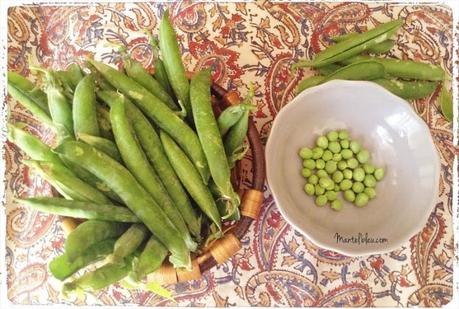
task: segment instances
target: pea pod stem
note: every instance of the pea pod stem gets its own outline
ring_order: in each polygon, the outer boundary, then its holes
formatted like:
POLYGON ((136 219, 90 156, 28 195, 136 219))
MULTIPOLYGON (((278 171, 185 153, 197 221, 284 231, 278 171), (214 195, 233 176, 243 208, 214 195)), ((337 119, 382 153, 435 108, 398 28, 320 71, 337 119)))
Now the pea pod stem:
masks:
POLYGON ((160 137, 167 156, 178 177, 188 192, 199 207, 216 225, 221 232, 221 222, 220 215, 214 200, 207 186, 199 176, 199 174, 194 166, 187 156, 175 142, 172 138, 167 135, 164 131, 160 131, 160 137))
POLYGON ((88 60, 111 84, 129 97, 133 99, 140 109, 162 129, 172 136, 180 145, 191 159, 196 167, 199 171, 204 181, 207 182, 209 178, 209 171, 205 156, 196 133, 177 115, 161 101, 144 88, 130 78, 110 67, 102 63, 91 60, 88 60))
MULTIPOLYGON (((159 137, 152 125, 140 110, 129 100, 125 98, 125 102, 126 113, 128 117, 142 148, 165 187, 169 195, 180 212, 191 234, 198 240, 200 239, 201 225, 200 219, 196 212, 193 208, 186 192, 180 182, 165 153, 159 137)), ((105 103, 111 104, 117 100, 118 94, 112 91, 101 91, 97 93, 105 103)))
POLYGON ((124 96, 118 94, 118 100, 112 103, 110 114, 114 134, 116 142, 124 162, 129 170, 135 177, 151 195, 164 211, 180 233, 189 249, 193 251, 197 248, 197 244, 193 241, 185 223, 180 213, 173 203, 164 186, 156 173, 149 163, 137 140, 132 127, 128 120, 125 110, 125 101, 124 96))
POLYGON ((191 80, 190 91, 191 103, 194 121, 202 147, 206 156, 212 178, 219 190, 222 198, 228 200, 233 206, 229 209, 234 209, 238 207, 240 203, 239 195, 234 191, 230 178, 230 168, 225 154, 225 150, 217 122, 215 118, 211 104, 211 95, 210 91, 211 83, 211 75, 210 70, 205 70, 197 73, 191 80))
POLYGON ((119 195, 125 203, 148 228, 168 249, 171 253, 169 259, 175 267, 184 267, 189 269, 191 265, 190 253, 182 237, 180 237, 178 231, 164 212, 154 200, 127 169, 104 153, 99 151, 93 147, 80 142, 68 141, 58 147, 57 151, 64 156, 73 162, 82 166, 109 185, 111 189, 119 195), (104 161, 104 165, 99 163, 104 161))
POLYGON ((428 80, 435 81, 442 81, 445 79, 446 75, 444 71, 441 67, 430 64, 422 63, 409 60, 403 60, 387 58, 382 58, 367 56, 360 55, 342 61, 343 64, 350 64, 363 61, 375 61, 379 63, 384 66, 385 71, 389 76, 406 79, 428 80))
POLYGON ((14 200, 20 204, 42 212, 76 218, 121 222, 132 223, 139 222, 139 220, 132 211, 124 207, 117 206, 110 204, 97 204, 92 202, 68 200, 56 197, 34 197, 32 198, 21 199, 17 198, 14 200))

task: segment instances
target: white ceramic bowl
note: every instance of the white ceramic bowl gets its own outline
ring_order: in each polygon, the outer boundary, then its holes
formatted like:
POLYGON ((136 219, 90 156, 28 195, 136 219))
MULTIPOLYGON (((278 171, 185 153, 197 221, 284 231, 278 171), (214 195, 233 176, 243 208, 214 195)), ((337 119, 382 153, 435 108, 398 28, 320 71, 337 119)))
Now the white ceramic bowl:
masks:
POLYGON ((424 226, 438 198, 438 191, 440 166, 438 154, 426 124, 412 109, 409 103, 371 82, 344 81, 338 80, 305 90, 279 112, 274 122, 266 147, 267 180, 279 209, 289 223, 319 246, 352 256, 380 253, 396 249, 404 243, 424 226), (328 207, 317 207, 312 198, 302 190, 306 180, 301 176, 302 162, 298 155, 298 150, 303 146, 313 147, 316 137, 332 129, 348 129, 351 137, 357 139, 370 151, 373 163, 386 168, 385 178, 376 186, 377 196, 361 209, 345 201, 342 211, 337 212, 328 207))

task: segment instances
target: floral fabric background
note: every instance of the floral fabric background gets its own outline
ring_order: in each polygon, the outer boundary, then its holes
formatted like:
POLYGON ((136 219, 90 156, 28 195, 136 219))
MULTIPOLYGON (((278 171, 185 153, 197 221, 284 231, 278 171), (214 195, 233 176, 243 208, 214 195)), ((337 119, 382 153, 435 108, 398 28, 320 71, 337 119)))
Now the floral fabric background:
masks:
MULTIPOLYGON (((174 4, 108 4, 85 7, 63 6, 31 6, 10 8, 8 15, 8 68, 29 76, 28 61, 49 67, 63 68, 89 54, 110 63, 118 63, 117 45, 123 45, 148 67, 154 66, 144 29, 158 33, 159 18, 168 6, 177 29, 186 67, 190 71, 209 66, 213 68, 213 77, 219 84, 245 95, 249 81, 255 84, 257 109, 254 116, 264 142, 268 136, 272 122, 279 110, 293 98, 293 90, 301 78, 314 73, 306 70, 292 75, 288 67, 298 58, 310 58, 331 42, 330 38, 341 33, 372 28, 378 23, 401 17, 405 22, 397 35, 397 44, 390 53, 400 58, 439 64, 450 73, 452 69, 452 11, 444 6, 415 6, 361 3, 277 3, 258 1, 254 3, 204 3, 182 2, 174 4)), ((453 149, 451 126, 441 117, 437 103, 438 89, 430 98, 413 102, 412 106, 429 126, 441 157, 442 168, 439 199, 424 229, 398 249, 387 254, 352 258, 319 248, 294 231, 281 217, 267 187, 262 212, 242 240, 243 248, 228 262, 204 274, 201 280, 168 286, 180 306, 438 306, 449 302, 452 297, 452 275, 453 245, 451 195, 453 149)), ((166 306, 175 304, 151 293, 126 289, 118 285, 76 298, 64 299, 59 295, 60 283, 48 274, 47 262, 63 252, 64 236, 57 217, 30 210, 14 203, 12 197, 51 193, 50 186, 19 163, 23 155, 12 144, 6 143, 7 195, 6 203, 7 221, 7 280, 9 301, 18 304, 52 304, 57 303, 121 305, 130 304, 166 306)), ((28 122, 28 130, 48 141, 52 139, 51 131, 42 126, 15 102, 9 99, 11 121, 28 122)), ((242 163, 243 180, 250 172, 250 155, 242 163)))

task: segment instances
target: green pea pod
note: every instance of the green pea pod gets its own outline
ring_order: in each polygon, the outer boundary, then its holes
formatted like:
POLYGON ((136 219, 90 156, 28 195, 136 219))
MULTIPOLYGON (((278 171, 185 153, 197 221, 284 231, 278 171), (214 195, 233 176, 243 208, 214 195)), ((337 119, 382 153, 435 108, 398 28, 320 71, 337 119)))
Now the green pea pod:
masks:
MULTIPOLYGON (((125 106, 127 115, 134 129, 136 135, 146 155, 174 203, 180 212, 187 225, 189 230, 194 237, 198 240, 200 239, 201 225, 200 219, 193 208, 186 192, 182 186, 167 158, 162 145, 160 139, 152 125, 139 109, 125 97, 125 106)), ((109 104, 111 104, 119 98, 117 92, 104 91, 97 93, 101 99, 109 104)))
POLYGON ((127 207, 121 207, 109 204, 97 204, 92 202, 68 200, 56 197, 32 197, 34 198, 20 199, 15 199, 18 203, 39 211, 69 217, 107 221, 112 221, 130 223, 140 222, 139 220, 127 207))
MULTIPOLYGON (((172 97, 176 96, 174 94, 168 78, 167 73, 164 66, 164 63, 159 56, 159 41, 155 38, 148 32, 149 37, 149 41, 152 48, 153 57, 155 62, 155 71, 154 76, 157 81, 162 85, 163 89, 167 91, 167 93, 172 97)), ((186 116, 186 111, 185 109, 185 115, 183 116, 186 116)))
POLYGON ((191 81, 190 90, 191 103, 195 126, 209 166, 211 175, 213 180, 219 189, 221 197, 234 205, 228 209, 233 209, 238 208, 240 201, 239 195, 235 192, 231 182, 230 168, 225 154, 225 150, 217 122, 214 115, 211 103, 211 75, 210 70, 204 70, 194 75, 191 81))
POLYGON ((155 271, 160 267, 167 256, 168 252, 166 247, 164 247, 161 243, 155 236, 151 236, 139 257, 133 260, 132 270, 129 275, 129 278, 136 282, 141 281, 147 275, 155 271))
POLYGON ((58 156, 53 152, 49 146, 45 144, 39 139, 35 136, 23 130, 12 124, 8 124, 8 128, 7 137, 9 141, 17 146, 23 151, 30 157, 34 160, 56 162, 61 162, 58 156))
POLYGON ((29 167, 35 170, 46 180, 58 190, 66 198, 84 201, 91 201, 97 203, 106 204, 110 203, 107 197, 99 191, 85 182, 76 177, 74 173, 62 164, 57 162, 38 161, 30 160, 23 160, 23 163, 29 167))
POLYGON ((76 291, 81 290, 89 292, 93 292, 106 287, 117 282, 126 277, 132 268, 132 261, 136 254, 134 254, 124 259, 124 263, 120 264, 113 264, 109 263, 93 271, 85 273, 80 277, 70 282, 65 283, 62 290, 63 295, 67 297, 72 293, 76 291))
POLYGON ((17 101, 28 110, 41 121, 46 124, 52 126, 54 125, 52 120, 48 111, 42 110, 44 109, 35 102, 31 97, 29 92, 22 91, 13 84, 9 83, 7 84, 8 93, 11 97, 17 101))
POLYGON ((404 99, 410 100, 414 100, 418 99, 423 98, 432 94, 436 90, 437 83, 428 81, 407 81, 391 79, 378 79, 372 81, 383 87, 394 94, 404 99))
POLYGON ((239 121, 230 130, 225 138, 224 143, 227 160, 230 167, 234 167, 236 161, 241 159, 240 153, 243 148, 244 142, 246 138, 248 130, 249 115, 249 111, 246 111, 239 121))
POLYGON ((320 84, 324 81, 326 77, 324 76, 311 76, 304 78, 297 86, 295 91, 297 94, 305 90, 306 89, 316 86, 320 84))
POLYGON ((193 251, 197 248, 197 244, 192 239, 185 222, 177 208, 175 206, 167 191, 156 173, 149 163, 146 156, 138 142, 125 112, 125 105, 124 96, 119 95, 117 100, 112 103, 110 114, 115 139, 126 167, 151 195, 164 211, 180 233, 189 249, 193 251))
POLYGON ((192 114, 189 93, 189 83, 181 57, 181 53, 179 47, 175 31, 169 19, 169 12, 165 11, 160 23, 159 34, 160 38, 159 43, 160 49, 168 79, 177 98, 182 103, 186 110, 188 119, 192 121, 192 114))
POLYGON ((87 249, 86 249, 84 253, 79 256, 72 262, 69 261, 67 254, 63 254, 53 259, 49 264, 49 269, 52 275, 57 279, 61 281, 66 279, 75 273, 79 270, 91 264, 101 260, 111 253, 112 253, 116 238, 109 238, 94 244, 87 249))
POLYGON ((107 155, 91 146, 81 142, 71 141, 67 141, 59 146, 56 151, 74 163, 82 166, 110 186, 110 188, 120 196, 124 202, 149 229, 168 249, 172 253, 168 260, 176 267, 184 267, 189 269, 191 265, 190 253, 182 237, 180 237, 177 230, 164 212, 150 195, 138 182, 130 172, 122 165, 107 155))
POLYGON ((375 45, 385 41, 395 34, 403 23, 403 20, 395 20, 390 22, 382 24, 368 31, 357 35, 351 39, 343 41, 331 46, 317 54, 313 61, 301 61, 294 65, 293 68, 312 66, 310 67, 319 67, 334 63, 339 62, 366 51, 375 45))
POLYGON ((88 144, 93 146, 98 149, 102 151, 117 161, 121 163, 122 161, 121 155, 115 143, 108 139, 96 136, 94 136, 87 134, 81 133, 77 135, 77 139, 82 141, 88 144))
MULTIPOLYGON (((388 39, 371 47, 367 50, 369 53, 378 54, 382 54, 387 52, 391 50, 397 41, 388 39)), ((359 34, 354 32, 355 33, 348 33, 344 35, 333 38, 334 42, 342 42, 351 39, 353 39, 359 34)))
POLYGON ((353 63, 341 68, 329 75, 325 77, 322 83, 332 80, 340 79, 347 80, 372 80, 382 78, 385 76, 384 66, 379 63, 374 61, 369 60, 353 63))
POLYGON ((106 259, 111 263, 123 263, 124 258, 134 253, 148 235, 150 231, 142 224, 138 223, 132 225, 119 237, 114 246, 113 253, 106 259))
POLYGON ((58 71, 56 72, 59 76, 71 89, 73 91, 75 90, 79 82, 83 79, 84 75, 79 65, 75 63, 70 64, 65 71, 58 71))
POLYGON ((221 224, 220 215, 214 200, 207 186, 199 176, 199 173, 190 160, 177 144, 162 130, 160 134, 161 141, 171 164, 180 180, 188 192, 199 207, 217 226, 221 232, 221 224))
POLYGON ((209 178, 209 171, 205 155, 203 151, 198 138, 196 134, 186 123, 161 101, 140 85, 128 77, 107 65, 90 59, 89 61, 111 84, 131 98, 132 98, 141 110, 162 129, 172 136, 179 144, 189 156, 201 175, 202 178, 206 183, 209 178))
POLYGON ((70 262, 72 262, 89 248, 93 245, 101 241, 121 235, 126 229, 127 225, 123 223, 95 220, 88 220, 77 226, 68 236, 64 244, 65 252, 70 262))
POLYGON ((158 81, 149 74, 142 65, 142 64, 135 60, 130 58, 125 58, 123 64, 126 71, 127 75, 144 87, 159 99, 168 105, 172 110, 177 110, 177 106, 174 101, 158 81))
POLYGON ((326 76, 331 74, 341 68, 343 66, 336 64, 328 64, 330 65, 323 66, 317 69, 320 74, 321 75, 326 76))
POLYGON ((89 74, 82 79, 81 80, 76 87, 73 99, 73 110, 72 108, 73 116, 74 132, 76 136, 81 133, 97 136, 99 136, 99 128, 97 119, 96 106, 95 83, 95 79, 93 75, 89 74))
POLYGON ((12 85, 14 87, 25 95, 43 110, 46 114, 50 115, 47 101, 47 97, 46 93, 27 79, 21 75, 15 72, 8 72, 7 75, 8 80, 8 84, 12 85))
POLYGON ((445 84, 444 82, 441 91, 439 95, 439 99, 441 110, 443 115, 448 121, 452 121, 454 116, 453 109, 453 104, 452 95, 448 90, 448 89, 445 84))
POLYGON ((342 61, 343 64, 350 64, 358 62, 367 61, 374 61, 379 63, 384 66, 385 71, 389 76, 394 77, 405 79, 431 80, 432 81, 443 81, 446 76, 444 70, 440 67, 435 65, 417 62, 409 60, 403 60, 387 58, 380 58, 368 56, 356 56, 342 61))

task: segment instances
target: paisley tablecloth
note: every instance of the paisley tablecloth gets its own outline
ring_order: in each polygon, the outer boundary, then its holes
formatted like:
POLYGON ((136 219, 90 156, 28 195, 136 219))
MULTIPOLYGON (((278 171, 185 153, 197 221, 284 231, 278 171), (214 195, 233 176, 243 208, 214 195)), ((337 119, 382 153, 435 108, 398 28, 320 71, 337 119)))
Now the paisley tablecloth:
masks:
MULTIPOLYGON (((305 71, 292 75, 288 68, 294 60, 303 57, 309 58, 330 43, 330 37, 346 32, 365 29, 394 18, 402 18, 405 22, 397 35, 397 46, 390 52, 398 57, 439 64, 450 73, 452 68, 452 11, 446 6, 415 6, 361 3, 277 3, 258 1, 254 3, 200 3, 182 2, 173 5, 139 3, 135 4, 108 4, 85 7, 28 6, 10 8, 8 18, 8 68, 29 75, 28 61, 55 68, 62 68, 90 53, 95 53, 95 57, 111 63, 118 62, 117 45, 124 45, 147 66, 151 65, 151 54, 143 29, 152 30, 157 35, 159 17, 168 6, 176 26, 185 64, 189 71, 212 65, 214 79, 223 86, 246 94, 249 81, 255 84, 257 109, 254 114, 264 142, 268 136, 272 122, 279 110, 293 98, 293 90, 300 79, 313 72, 305 71)), ((438 91, 429 98, 413 102, 412 106, 429 126, 441 157, 441 173, 440 194, 435 209, 423 229, 398 249, 387 254, 352 258, 319 248, 294 231, 281 216, 267 187, 262 211, 242 241, 243 248, 228 262, 205 274, 201 280, 169 286, 179 306, 395 306, 438 306, 449 302, 452 297, 452 272, 453 250, 451 193, 453 149, 451 127, 440 115, 437 101, 438 91)), ((19 163, 23 156, 13 145, 6 143, 7 187, 6 197, 7 229, 6 249, 8 298, 14 304, 53 304, 57 303, 122 305, 131 304, 170 306, 174 303, 148 292, 128 289, 115 285, 94 294, 65 299, 59 293, 60 283, 47 272, 47 262, 63 252, 64 236, 57 217, 30 210, 13 203, 13 192, 19 196, 51 193, 50 186, 19 163)), ((52 137, 51 132, 42 126, 14 102, 9 100, 12 120, 30 123, 28 129, 48 142, 52 137)), ((243 182, 248 180, 251 159, 249 155, 242 163, 243 182)))

